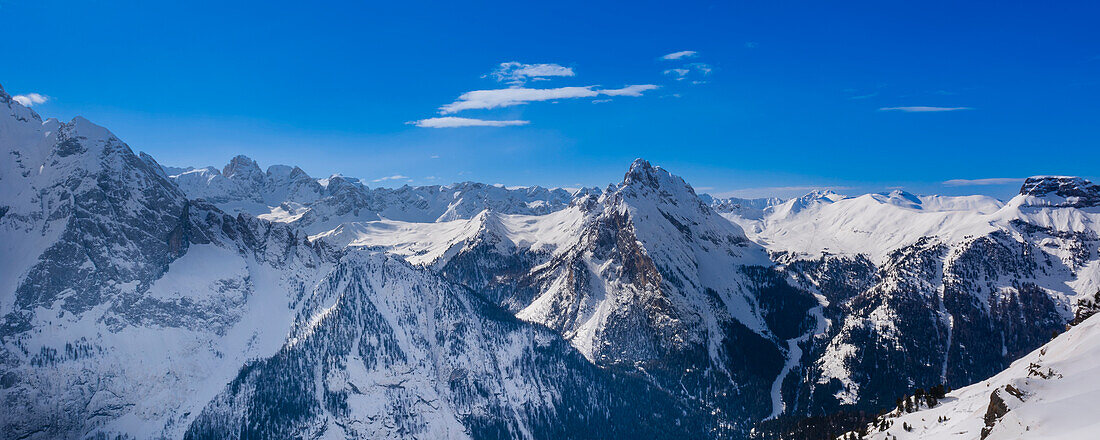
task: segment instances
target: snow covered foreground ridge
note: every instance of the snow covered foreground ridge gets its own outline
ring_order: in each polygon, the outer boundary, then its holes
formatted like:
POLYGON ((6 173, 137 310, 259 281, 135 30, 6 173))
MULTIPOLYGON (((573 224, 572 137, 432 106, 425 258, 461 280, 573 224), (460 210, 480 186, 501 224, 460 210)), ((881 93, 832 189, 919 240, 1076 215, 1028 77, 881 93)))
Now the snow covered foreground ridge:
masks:
POLYGON ((167 168, 81 117, 67 123, 41 118, 0 91, 0 155, 0 213, 0 437, 265 438, 743 438, 762 419, 890 408, 898 396, 943 383, 956 388, 989 379, 1094 307, 1100 283, 1095 185, 1077 178, 1029 178, 1019 195, 1006 203, 982 197, 917 196, 901 192, 848 197, 826 192, 790 200, 719 200, 699 195, 682 179, 641 159, 606 190, 509 189, 476 183, 377 190, 342 175, 316 180, 295 167, 273 166, 262 172, 254 161, 240 156, 221 170, 167 168))
POLYGON ((1097 417, 1097 397, 1100 393, 1100 315, 1095 315, 1015 362, 1007 369, 991 378, 949 393, 935 406, 913 412, 894 410, 865 429, 865 434, 849 433, 846 438, 889 439, 921 439, 944 438, 1000 440, 1027 439, 1092 440, 1100 430, 1100 421, 1097 417))

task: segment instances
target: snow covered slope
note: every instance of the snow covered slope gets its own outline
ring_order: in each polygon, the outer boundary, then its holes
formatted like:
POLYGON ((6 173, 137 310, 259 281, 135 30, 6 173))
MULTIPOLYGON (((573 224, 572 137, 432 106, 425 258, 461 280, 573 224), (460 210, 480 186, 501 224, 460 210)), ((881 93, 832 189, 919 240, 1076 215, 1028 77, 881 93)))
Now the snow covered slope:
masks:
MULTIPOLYGON (((1063 231, 1100 233, 1100 212, 1093 208, 1100 205, 1100 187, 1084 179, 1074 177, 1036 176, 1026 180, 1019 195, 1006 202, 983 196, 918 196, 898 190, 892 192, 848 197, 831 192, 814 192, 802 197, 775 203, 770 202, 758 212, 748 212, 744 209, 717 209, 727 218, 743 227, 749 236, 772 252, 782 252, 814 258, 823 254, 863 254, 876 263, 882 263, 890 252, 915 243, 922 238, 933 237, 948 245, 963 242, 968 238, 1010 228, 1013 219, 1063 231)), ((717 201, 711 206, 724 207, 717 201)))
POLYGON ((506 438, 557 439, 601 437, 616 438, 702 438, 704 433, 697 410, 639 380, 595 368, 553 332, 515 319, 467 290, 444 282, 431 274, 370 250, 352 251, 313 292, 286 345, 273 356, 250 364, 207 406, 187 431, 187 439, 284 438, 398 438, 417 439, 506 438))
POLYGON ((500 240, 496 244, 498 252, 551 254, 576 241, 586 220, 585 215, 577 205, 541 216, 525 215, 512 215, 486 210, 470 218, 430 223, 383 220, 367 222, 349 222, 310 238, 324 241, 338 247, 370 247, 384 250, 388 253, 402 257, 412 264, 439 268, 447 264, 452 256, 461 252, 465 247, 472 246, 487 234, 494 234, 500 240))
POLYGON ((249 357, 271 354, 284 340, 301 290, 323 271, 329 254, 291 229, 248 218, 227 216, 208 204, 189 202, 148 157, 138 157, 110 132, 79 117, 68 123, 44 121, 0 92, 0 123, 6 157, 0 170, 0 246, 4 246, 0 328, 0 394, 5 408, 0 414, 0 438, 76 438, 102 433, 120 433, 139 438, 180 435, 188 413, 199 410, 249 357))
POLYGON ((935 236, 951 241, 956 241, 968 236, 987 233, 995 229, 990 223, 993 217, 1003 206, 1002 202, 986 196, 949 197, 943 196, 918 196, 900 191, 888 193, 847 197, 831 192, 817 192, 768 207, 761 218, 743 217, 734 212, 723 215, 743 227, 752 238, 772 251, 783 251, 815 257, 825 253, 863 254, 880 263, 889 252, 914 243, 922 237, 935 236))
POLYGON ((1089 199, 1077 196, 1068 206, 1058 193, 1091 194, 1095 185, 1081 179, 1035 177, 1026 182, 1020 194, 1005 204, 984 202, 979 199, 912 197, 899 193, 865 196, 818 203, 802 210, 776 232, 765 231, 757 236, 783 237, 796 251, 775 254, 798 286, 814 292, 824 299, 823 315, 830 325, 806 343, 801 382, 784 386, 784 392, 798 397, 797 412, 830 412, 848 407, 870 410, 889 406, 897 396, 914 388, 944 384, 957 388, 988 377, 1047 341, 1073 317, 1077 298, 1100 290, 1100 239, 1096 233, 1100 212, 1086 205, 1089 199), (821 252, 825 243, 844 243, 832 254, 809 255, 803 252, 821 252), (863 246, 854 237, 862 230, 874 241, 863 246), (789 235, 794 232, 806 238, 797 244, 789 235), (895 222, 893 233, 887 221, 895 222), (936 200, 937 209, 928 208, 936 200))
POLYGON ((1012 439, 1036 439, 1079 440, 1094 439, 1100 430, 1100 421, 1097 417, 1097 399, 1100 394, 1100 315, 1095 315, 1048 343, 1016 361, 1007 369, 986 380, 951 392, 934 407, 908 413, 896 409, 878 420, 866 429, 868 439, 923 439, 934 438, 1007 440, 1012 439))

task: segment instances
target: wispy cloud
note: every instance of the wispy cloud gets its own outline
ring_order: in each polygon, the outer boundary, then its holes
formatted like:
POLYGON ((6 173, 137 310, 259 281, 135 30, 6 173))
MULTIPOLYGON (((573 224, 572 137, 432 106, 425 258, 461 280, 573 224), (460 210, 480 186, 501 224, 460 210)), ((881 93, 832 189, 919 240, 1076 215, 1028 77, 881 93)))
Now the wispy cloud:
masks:
POLYGON ((672 69, 667 69, 663 71, 664 74, 675 77, 675 79, 679 80, 683 80, 691 71, 685 68, 676 68, 672 69))
POLYGON ((687 78, 693 72, 703 76, 709 75, 714 70, 709 64, 703 63, 689 63, 680 68, 675 68, 667 69, 662 72, 666 75, 671 76, 678 81, 681 81, 687 78))
POLYGON ((759 43, 755 42, 747 42, 743 44, 745 45, 744 46, 749 49, 754 49, 758 47, 759 47, 759 43))
MULTIPOLYGON (((852 96, 848 97, 848 99, 853 100, 858 100, 871 98, 877 96, 878 96, 878 92, 874 92, 870 93, 859 95, 852 96)), ((882 110, 887 110, 885 109, 879 109, 882 110)))
POLYGON ((883 107, 878 109, 881 111, 889 111, 912 112, 945 112, 967 110, 973 109, 969 107, 944 107, 922 106, 904 106, 902 107, 883 107))
MULTIPOLYGON (((418 127, 431 128, 447 128, 470 127, 492 127, 515 126, 530 124, 528 120, 485 120, 472 118, 454 117, 437 117, 407 122, 418 127)), ((438 156, 433 156, 433 158, 438 158, 438 156)))
MULTIPOLYGON (((463 93, 451 103, 440 106, 437 111, 441 116, 406 122, 407 124, 428 128, 485 127, 497 127, 527 125, 531 121, 521 120, 493 120, 447 116, 469 110, 490 110, 540 102, 582 98, 602 98, 592 100, 597 103, 606 102, 613 97, 637 97, 660 87, 653 84, 640 84, 628 85, 621 88, 603 88, 598 85, 558 87, 554 88, 536 88, 523 86, 529 81, 548 79, 552 77, 574 77, 575 73, 572 68, 556 64, 526 64, 512 61, 498 64, 497 68, 482 78, 491 76, 498 81, 507 83, 511 87, 496 89, 473 90, 463 93)), ((681 53, 678 57, 689 56, 681 53)))
POLYGON ((587 97, 594 97, 600 94, 594 90, 592 85, 584 87, 565 87, 546 89, 520 88, 495 89, 491 90, 478 90, 462 93, 455 102, 440 107, 440 113, 449 114, 472 109, 490 109, 524 104, 528 102, 587 97))
POLYGON ((676 60, 693 57, 697 56, 697 51, 686 50, 684 51, 680 51, 667 54, 662 56, 661 59, 666 60, 676 60))
POLYGON ((500 82, 517 85, 521 85, 530 80, 536 80, 547 79, 550 77, 573 77, 575 74, 572 68, 551 63, 541 64, 526 64, 513 61, 502 63, 492 72, 487 76, 491 76, 500 82))
POLYGON ((29 93, 25 94, 12 96, 12 99, 22 105, 28 107, 32 106, 36 104, 42 104, 48 101, 50 97, 36 93, 29 93))
POLYGON ((942 182, 943 185, 948 186, 973 186, 998 185, 1019 184, 1023 182, 1026 178, 986 178, 982 179, 953 179, 942 182))
POLYGON ((491 109, 525 104, 531 102, 578 98, 595 97, 602 95, 611 96, 641 96, 642 92, 659 88, 655 85, 647 84, 645 85, 632 85, 619 89, 604 89, 598 90, 593 86, 540 89, 516 87, 503 89, 477 90, 464 93, 454 102, 443 106, 439 109, 441 114, 453 114, 464 110, 479 109, 491 109))
POLYGON ((607 96, 626 96, 637 97, 642 96, 643 92, 658 89, 660 86, 649 84, 642 85, 632 85, 617 89, 608 89, 598 90, 598 93, 607 96))
POLYGON ((407 176, 401 175, 397 174, 399 175, 395 175, 383 177, 372 180, 372 182, 380 182, 394 180, 407 180, 410 178, 407 176))
POLYGON ((711 66, 705 63, 691 63, 687 65, 687 67, 704 75, 708 75, 714 70, 711 66))

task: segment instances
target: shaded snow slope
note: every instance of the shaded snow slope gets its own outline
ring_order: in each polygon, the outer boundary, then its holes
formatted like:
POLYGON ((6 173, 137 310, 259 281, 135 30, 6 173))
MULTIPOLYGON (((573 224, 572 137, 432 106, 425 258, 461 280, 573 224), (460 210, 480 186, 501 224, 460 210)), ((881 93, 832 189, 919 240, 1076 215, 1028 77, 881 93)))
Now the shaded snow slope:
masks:
POLYGON ((703 438, 700 419, 693 409, 682 406, 668 394, 638 380, 612 374, 592 366, 557 335, 544 328, 519 321, 461 287, 451 285, 433 275, 376 252, 360 250, 350 252, 310 296, 308 303, 296 320, 292 337, 276 355, 250 364, 201 413, 184 438, 381 438, 424 439, 502 438, 558 439, 589 438, 595 433, 612 438, 703 438))
POLYGON ((150 158, 137 156, 112 133, 79 117, 68 123, 41 119, 0 91, 0 144, 5 158, 0 163, 0 339, 0 438, 80 438, 98 433, 123 434, 138 438, 180 435, 188 413, 202 407, 248 358, 272 353, 285 338, 298 294, 324 264, 324 254, 287 227, 273 229, 266 222, 226 216, 212 206, 190 202, 150 158))
POLYGON ((889 428, 871 427, 867 439, 921 439, 934 438, 1007 440, 1012 439, 1033 439, 1082 440, 1095 438, 1100 429, 1100 419, 1096 418, 1097 398, 1100 394, 1100 316, 1093 316, 1036 350, 1012 363, 1010 367, 991 378, 951 392, 934 407, 910 413, 894 411, 885 418, 889 423, 889 428))

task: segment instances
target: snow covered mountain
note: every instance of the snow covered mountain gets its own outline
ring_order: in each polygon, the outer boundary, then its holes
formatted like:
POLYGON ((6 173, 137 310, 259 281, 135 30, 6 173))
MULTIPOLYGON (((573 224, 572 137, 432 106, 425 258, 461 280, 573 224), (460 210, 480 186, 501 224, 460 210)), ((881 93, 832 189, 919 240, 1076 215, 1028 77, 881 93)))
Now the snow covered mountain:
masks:
POLYGON ((1100 187, 1078 177, 1030 177, 1015 198, 920 196, 898 191, 849 197, 825 190, 794 199, 719 199, 697 194, 684 180, 641 159, 633 163, 620 182, 601 189, 506 188, 469 182, 445 186, 369 188, 357 179, 337 175, 317 180, 296 167, 276 165, 264 170, 242 155, 221 169, 166 168, 85 119, 45 120, 0 93, 0 277, 0 438, 256 438, 310 437, 321 438, 743 438, 762 420, 892 408, 898 397, 941 384, 956 388, 1016 373, 1017 360, 1047 343, 1069 323, 1085 322, 1067 334, 1095 333, 1096 292, 1100 292, 1100 187))
MULTIPOLYGON (((471 219, 427 225, 388 221, 353 223, 313 237, 341 246, 365 246, 384 250, 471 288, 521 317, 556 329, 597 365, 633 370, 661 386, 675 387, 688 371, 728 372, 728 363, 758 367, 758 378, 693 378, 701 383, 757 384, 756 395, 769 395, 750 406, 740 397, 722 423, 782 414, 810 414, 850 408, 872 410, 890 405, 897 396, 920 386, 961 386, 988 377, 1047 340, 1071 318, 1078 294, 1099 289, 1095 213, 1046 200, 1063 185, 1045 192, 1030 189, 1045 178, 1029 179, 1023 194, 1006 203, 985 197, 917 196, 899 191, 851 198, 824 191, 785 201, 759 200, 757 218, 739 217, 731 202, 696 196, 682 180, 639 160, 620 184, 611 186, 599 196, 578 197, 570 207, 543 216, 509 215, 486 211, 471 219), (761 339, 751 362, 729 362, 719 346, 696 358, 686 353, 694 342, 734 339, 724 326, 753 331, 738 338, 761 339), (748 230, 748 234, 717 219, 716 212, 748 230), (665 364, 665 354, 690 364, 665 364), (675 383, 667 384, 662 374, 675 371, 675 383), (772 251, 771 262, 757 243, 772 251), (880 375, 881 368, 891 368, 896 374, 880 375)), ((714 406, 721 400, 688 391, 685 396, 714 406)), ((1076 181, 1088 194, 1089 182, 1076 181)))
POLYGON ((753 421, 782 410, 775 382, 791 360, 786 339, 799 337, 812 323, 805 314, 817 304, 813 297, 788 285, 781 274, 773 271, 766 250, 748 240, 741 229, 709 208, 682 179, 638 159, 620 182, 599 194, 577 197, 568 208, 543 216, 511 215, 485 211, 471 219, 425 225, 387 221, 350 224, 314 237, 334 244, 383 249, 468 287, 523 319, 545 325, 561 334, 596 365, 641 376, 657 386, 704 407, 714 415, 714 433, 745 429, 753 421))
POLYGON ((783 393, 796 401, 792 409, 803 414, 827 413, 847 408, 874 410, 889 406, 895 398, 916 388, 944 384, 957 388, 990 376, 1045 342, 1072 318, 1079 297, 1100 290, 1099 213, 1090 207, 1098 186, 1079 178, 1037 177, 1026 180, 1020 194, 1006 203, 983 197, 917 196, 902 192, 845 197, 830 193, 816 193, 767 207, 760 219, 724 214, 745 228, 756 241, 767 247, 796 285, 817 295, 822 305, 821 331, 804 341, 799 381, 783 385, 783 393))
POLYGON ((0 174, 3 289, 0 324, 0 393, 5 409, 0 414, 0 438, 77 438, 103 432, 147 438, 180 431, 189 412, 195 411, 232 377, 245 360, 275 351, 282 342, 303 291, 330 266, 331 253, 306 241, 303 233, 246 217, 230 217, 210 205, 187 200, 148 157, 140 158, 110 132, 79 117, 68 123, 42 119, 0 91, 0 126, 5 158, 0 174))
POLYGON ((87 437, 174 438, 246 433, 322 432, 405 438, 512 436, 560 438, 596 431, 625 436, 702 436, 704 419, 697 410, 638 379, 610 374, 591 365, 556 334, 512 317, 461 288, 374 252, 346 252, 312 241, 294 227, 241 214, 233 216, 202 200, 189 200, 149 156, 138 156, 108 131, 80 118, 68 123, 45 121, 0 91, 0 125, 5 157, 0 175, 4 283, 0 351, 0 438, 83 438, 87 437), (299 362, 293 366, 322 376, 294 375, 288 384, 269 379, 281 377, 287 357, 299 362), (332 391, 320 402, 312 391, 292 395, 293 385, 313 384, 332 391), (346 339, 319 337, 335 330, 346 339), (227 401, 252 403, 227 409, 227 401))
MULTIPOLYGON (((486 209, 509 214, 544 214, 564 208, 574 198, 574 193, 561 188, 549 189, 538 187, 509 188, 472 182, 418 187, 404 186, 396 189, 382 188, 370 189, 358 179, 335 175, 322 179, 313 179, 299 168, 282 165, 272 165, 264 173, 255 161, 245 156, 236 156, 220 171, 212 167, 195 169, 165 167, 165 172, 189 198, 207 200, 229 213, 247 213, 266 220, 290 224, 311 234, 328 231, 344 223, 357 221, 390 220, 422 223, 467 219, 486 209)), ((581 193, 591 192, 595 189, 581 189, 581 193)))
POLYGON ((211 401, 186 432, 187 439, 266 438, 533 438, 538 439, 589 438, 595 431, 610 438, 700 438, 703 433, 697 409, 685 406, 671 396, 628 376, 617 376, 591 365, 554 332, 515 319, 462 287, 452 285, 428 273, 371 251, 353 251, 324 279, 297 320, 287 344, 274 356, 248 364, 217 398, 211 401))
POLYGON ((1100 315, 1085 320, 1048 343, 1012 363, 1009 368, 988 379, 954 391, 939 399, 919 399, 911 397, 860 431, 847 434, 845 438, 892 439, 956 438, 970 440, 992 440, 1032 438, 1073 440, 1095 438, 1100 422, 1095 416, 1097 395, 1100 395, 1100 315))

